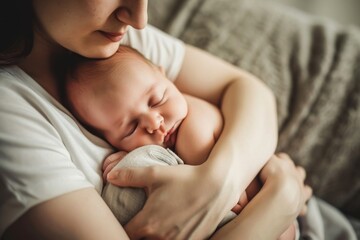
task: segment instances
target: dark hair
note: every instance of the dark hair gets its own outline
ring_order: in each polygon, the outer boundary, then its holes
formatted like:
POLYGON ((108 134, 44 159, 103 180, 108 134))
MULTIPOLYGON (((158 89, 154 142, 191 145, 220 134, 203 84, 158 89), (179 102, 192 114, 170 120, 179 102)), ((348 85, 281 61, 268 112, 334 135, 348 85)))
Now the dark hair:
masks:
POLYGON ((2 0, 0 4, 0 22, 1 26, 0 31, 1 31, 0 46, 0 65, 7 65, 16 64, 19 59, 26 56, 31 52, 33 45, 33 8, 31 0, 2 0))

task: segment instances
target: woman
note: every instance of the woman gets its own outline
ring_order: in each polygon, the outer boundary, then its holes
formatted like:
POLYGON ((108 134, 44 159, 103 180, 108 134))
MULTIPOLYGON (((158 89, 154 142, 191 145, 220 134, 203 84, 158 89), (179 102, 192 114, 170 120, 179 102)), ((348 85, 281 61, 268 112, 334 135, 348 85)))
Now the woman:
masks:
MULTIPOLYGON (((4 238, 28 238, 56 239, 60 238, 83 239, 171 238, 186 239, 190 238, 199 239, 209 236, 222 218, 236 203, 240 195, 274 152, 277 137, 275 104, 271 92, 254 77, 212 56, 169 37, 146 25, 147 19, 147 0, 110 0, 106 1, 90 0, 19 0, 1 4, 5 12, 0 22, 12 22, 4 28, 4 43, 1 48, 1 117, 1 185, 1 220, 0 231, 4 238), (182 92, 202 98, 219 106, 224 116, 225 122, 223 132, 205 164, 197 167, 185 166, 120 170, 109 177, 109 181, 117 185, 148 188, 149 198, 144 208, 126 227, 126 233, 99 196, 102 186, 100 163, 113 150, 107 143, 86 131, 62 105, 61 92, 62 87, 61 76, 58 71, 64 63, 64 56, 71 52, 90 58, 107 58, 116 52, 120 43, 133 46, 156 63, 165 67, 168 75, 182 92), (249 174, 239 176, 237 168, 249 174)), ((281 164, 288 158, 281 155, 284 161, 271 161, 264 167, 264 173, 282 172, 294 190, 294 194, 287 207, 256 210, 248 207, 248 219, 253 219, 264 234, 279 234, 295 219, 309 194, 308 189, 303 185, 304 175, 302 170, 298 170, 291 164, 281 164), (268 218, 259 218, 259 211, 266 216, 271 213, 279 221, 269 229, 268 218), (283 165, 287 166, 287 174, 282 171, 283 165)), ((253 234, 245 222, 239 233, 253 234)))

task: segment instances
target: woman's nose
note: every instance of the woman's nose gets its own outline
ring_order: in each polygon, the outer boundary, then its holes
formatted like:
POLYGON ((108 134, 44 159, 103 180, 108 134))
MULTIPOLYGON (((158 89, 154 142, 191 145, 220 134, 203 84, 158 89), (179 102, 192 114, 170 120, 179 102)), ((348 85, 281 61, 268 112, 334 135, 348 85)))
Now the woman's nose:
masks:
POLYGON ((159 113, 155 112, 150 112, 142 114, 140 122, 143 128, 145 128, 148 133, 152 134, 155 132, 153 131, 159 130, 164 123, 164 119, 159 113))
POLYGON ((133 27, 137 29, 141 29, 145 27, 147 23, 147 17, 148 19, 147 10, 147 4, 148 4, 147 0, 125 0, 123 6, 120 7, 116 13, 116 18, 117 16, 118 20, 133 27))

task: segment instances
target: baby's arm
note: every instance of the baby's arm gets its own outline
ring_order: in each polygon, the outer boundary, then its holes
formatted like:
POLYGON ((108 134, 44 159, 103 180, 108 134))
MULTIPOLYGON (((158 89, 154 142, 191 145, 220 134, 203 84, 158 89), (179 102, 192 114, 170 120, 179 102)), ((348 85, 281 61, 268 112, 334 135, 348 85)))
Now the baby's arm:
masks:
POLYGON ((181 125, 178 132, 176 145, 175 147, 175 151, 186 164, 193 165, 198 165, 206 161, 221 132, 223 124, 223 121, 221 113, 217 107, 201 99, 183 94, 188 104, 188 114, 181 125))

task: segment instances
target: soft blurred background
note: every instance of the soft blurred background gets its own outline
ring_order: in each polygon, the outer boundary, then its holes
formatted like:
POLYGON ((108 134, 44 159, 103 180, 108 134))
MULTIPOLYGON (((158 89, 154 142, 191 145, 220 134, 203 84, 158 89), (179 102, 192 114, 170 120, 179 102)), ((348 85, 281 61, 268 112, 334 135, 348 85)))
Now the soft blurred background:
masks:
POLYGON ((360 26, 360 0, 253 0, 256 1, 272 1, 292 6, 315 15, 323 16, 331 18, 343 24, 349 24, 356 25, 360 26))

